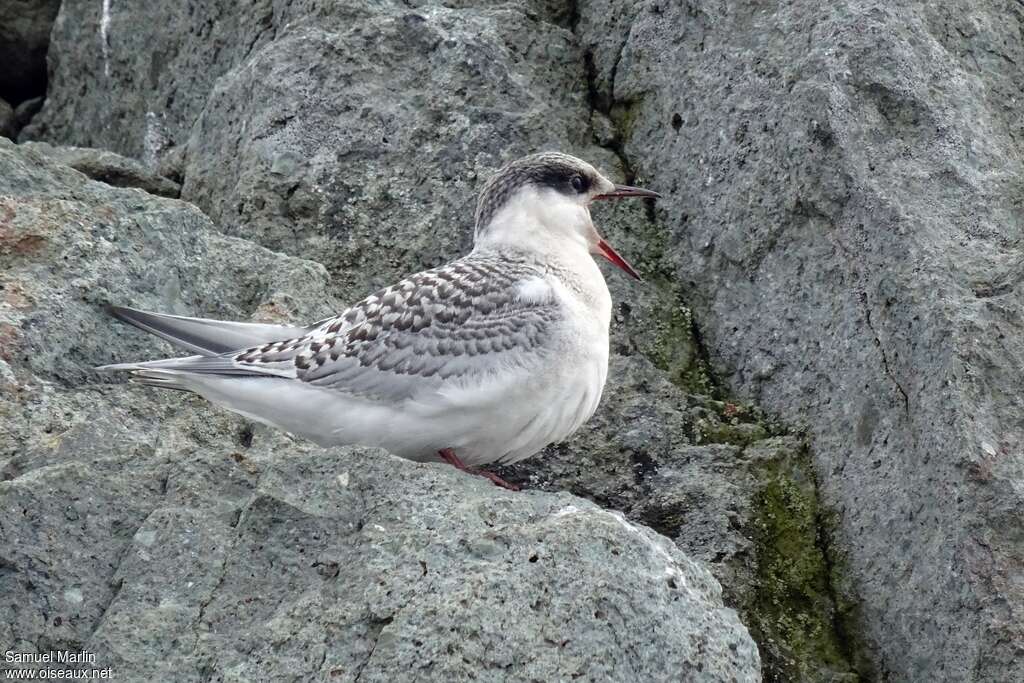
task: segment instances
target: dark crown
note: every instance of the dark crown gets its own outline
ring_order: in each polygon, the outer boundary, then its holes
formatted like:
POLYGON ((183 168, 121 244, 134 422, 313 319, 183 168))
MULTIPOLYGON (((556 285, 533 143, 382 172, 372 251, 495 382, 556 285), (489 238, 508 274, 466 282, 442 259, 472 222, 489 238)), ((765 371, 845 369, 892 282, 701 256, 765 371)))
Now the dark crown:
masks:
POLYGON ((509 163, 492 176, 485 184, 479 196, 476 212, 476 236, 480 235, 497 213, 518 190, 527 185, 551 188, 566 194, 586 193, 594 180, 591 168, 579 159, 570 155, 553 152, 545 152, 524 157, 509 163))

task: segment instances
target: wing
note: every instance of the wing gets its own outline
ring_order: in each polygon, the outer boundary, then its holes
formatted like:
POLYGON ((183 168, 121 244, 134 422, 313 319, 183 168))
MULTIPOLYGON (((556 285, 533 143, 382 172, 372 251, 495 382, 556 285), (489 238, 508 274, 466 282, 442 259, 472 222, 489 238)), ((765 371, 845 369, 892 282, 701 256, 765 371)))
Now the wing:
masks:
POLYGON ((306 333, 310 330, 296 326, 238 322, 186 317, 150 312, 119 306, 107 306, 108 312, 118 319, 166 340, 171 343, 203 356, 212 356, 234 351, 258 343, 297 337, 306 333))
POLYGON ((442 267, 418 273, 359 302, 335 318, 324 321, 307 335, 291 340, 270 343, 222 357, 220 363, 203 359, 210 370, 292 377, 308 384, 370 399, 396 401, 436 392, 445 382, 485 375, 500 367, 530 367, 550 350, 554 329, 563 313, 561 304, 540 270, 526 263, 471 256, 442 267))

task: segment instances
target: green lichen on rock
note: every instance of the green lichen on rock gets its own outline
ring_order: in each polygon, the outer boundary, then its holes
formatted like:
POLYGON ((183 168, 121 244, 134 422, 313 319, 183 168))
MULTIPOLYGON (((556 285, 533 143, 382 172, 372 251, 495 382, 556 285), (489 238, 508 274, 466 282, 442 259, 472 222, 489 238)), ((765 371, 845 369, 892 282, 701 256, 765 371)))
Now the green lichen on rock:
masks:
MULTIPOLYGON (((687 395, 688 407, 685 430, 691 444, 734 446, 736 461, 729 465, 754 493, 736 518, 753 542, 750 551, 724 555, 721 561, 710 560, 724 586, 725 594, 748 626, 761 650, 765 681, 858 681, 840 616, 851 611, 837 606, 833 588, 837 570, 826 552, 826 516, 818 500, 811 462, 801 438, 791 436, 792 448, 767 446, 769 439, 789 434, 789 429, 756 406, 733 398, 714 374, 676 272, 664 255, 671 251, 673 235, 658 217, 657 207, 632 204, 610 207, 601 217, 602 230, 632 260, 645 279, 643 285, 626 287, 615 280, 610 281, 616 305, 612 334, 613 349, 645 357, 687 395)), ((645 506, 642 521, 674 539, 692 518, 691 501, 684 500, 645 506)), ((608 112, 618 140, 629 139, 633 106, 617 104, 608 112)), ((618 151, 627 183, 644 185, 618 151)))
POLYGON ((619 132, 622 140, 629 139, 632 135, 635 126, 640 114, 640 101, 617 101, 612 104, 609 110, 609 117, 614 123, 616 128, 619 132))
POLYGON ((695 423, 695 431, 700 443, 710 443, 729 444, 745 446, 768 437, 769 433, 764 425, 757 423, 747 423, 731 420, 727 421, 700 419, 695 423))
MULTIPOLYGON (((666 372, 673 383, 691 393, 709 396, 715 389, 716 385, 712 378, 709 366, 699 352, 699 344, 696 338, 690 309, 681 304, 668 307, 647 323, 645 334, 637 336, 636 343, 638 350, 658 368, 666 372)), ((666 294, 664 300, 671 301, 675 298, 666 294)))
POLYGON ((710 366, 702 350, 697 329, 680 287, 664 257, 668 248, 669 236, 663 225, 652 216, 638 207, 623 207, 628 213, 621 215, 610 227, 618 241, 627 242, 645 279, 643 285, 650 293, 639 306, 633 305, 633 315, 630 324, 633 330, 639 330, 630 335, 633 346, 658 368, 666 372, 673 383, 691 394, 720 397, 719 385, 714 379, 710 366))
POLYGON ((783 436, 789 433, 785 425, 771 419, 759 408, 752 404, 728 398, 720 399, 705 396, 701 397, 701 411, 694 420, 692 430, 694 442, 698 444, 720 444, 737 446, 742 448, 775 436, 783 436))
POLYGON ((850 662, 850 645, 844 638, 831 585, 833 567, 826 551, 828 531, 807 453, 802 452, 790 458, 761 464, 759 475, 762 486, 755 498, 756 511, 752 531, 756 546, 757 564, 757 586, 749 602, 741 609, 761 648, 765 681, 860 681, 850 662))
MULTIPOLYGON (((853 612, 837 605, 831 588, 838 570, 824 551, 829 528, 818 497, 810 457, 802 448, 768 461, 759 461, 753 473, 759 488, 753 502, 755 508, 752 533, 755 543, 756 584, 753 591, 740 597, 736 606, 761 649, 765 681, 855 681, 860 679, 851 663, 851 646, 846 640, 839 616, 853 612)), ((635 347, 678 386, 691 395, 702 397, 701 410, 691 426, 692 438, 696 444, 723 444, 743 448, 787 432, 787 427, 766 415, 757 406, 732 399, 714 376, 702 349, 690 311, 676 285, 665 271, 656 266, 664 235, 649 223, 646 230, 637 231, 649 246, 644 252, 648 285, 660 289, 660 300, 678 303, 647 315, 645 334, 634 337, 635 347)), ((659 519, 662 528, 676 528, 686 520, 682 512, 677 519, 659 519)))

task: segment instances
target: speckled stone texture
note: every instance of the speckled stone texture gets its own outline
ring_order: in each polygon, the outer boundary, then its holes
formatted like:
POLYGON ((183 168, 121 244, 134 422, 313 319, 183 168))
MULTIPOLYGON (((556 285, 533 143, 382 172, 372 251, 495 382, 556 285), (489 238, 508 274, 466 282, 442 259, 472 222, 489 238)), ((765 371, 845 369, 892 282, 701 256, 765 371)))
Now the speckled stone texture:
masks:
POLYGON ((60 146, 55 146, 42 142, 23 142, 22 149, 29 149, 62 165, 70 167, 93 179, 115 187, 134 187, 159 196, 177 198, 181 192, 179 184, 152 171, 136 160, 101 149, 60 146))
POLYGON ((239 467, 261 467, 249 494, 234 519, 224 520, 217 512, 165 503, 150 513, 133 536, 113 579, 120 587, 89 642, 118 668, 156 677, 211 677, 215 680, 627 680, 759 680, 757 651, 733 612, 722 608, 717 584, 703 567, 687 559, 667 540, 567 494, 498 494, 488 481, 467 478, 439 465, 412 465, 379 451, 360 449, 323 450, 289 444, 286 455, 253 448, 239 467))
POLYGON ((863 649, 875 660, 876 676, 883 679, 1003 681, 1024 679, 1024 536, 1021 532, 1024 509, 1024 298, 1021 287, 1022 125, 1018 104, 1024 94, 1024 7, 1019 3, 891 3, 862 1, 825 3, 692 2, 682 3, 584 2, 578 31, 592 56, 595 89, 624 133, 623 154, 671 200, 659 204, 659 218, 672 231, 670 260, 700 323, 711 359, 732 385, 770 410, 808 428, 823 496, 839 516, 844 581, 836 586, 839 597, 852 596, 863 649))

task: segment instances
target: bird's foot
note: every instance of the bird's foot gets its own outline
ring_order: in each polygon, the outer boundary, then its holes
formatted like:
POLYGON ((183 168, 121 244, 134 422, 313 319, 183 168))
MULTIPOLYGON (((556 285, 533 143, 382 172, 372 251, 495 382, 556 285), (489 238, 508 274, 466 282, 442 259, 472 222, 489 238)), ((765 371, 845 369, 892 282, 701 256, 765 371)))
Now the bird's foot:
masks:
POLYGON ((449 448, 438 450, 439 455, 444 461, 459 470, 488 479, 495 485, 513 491, 520 491, 519 487, 506 481, 494 473, 467 466, 455 453, 453 449, 449 448))
POLYGON ((496 486, 512 491, 520 491, 520 487, 505 480, 496 474, 488 471, 476 469, 468 469, 466 471, 488 479, 496 486))

